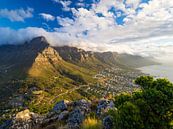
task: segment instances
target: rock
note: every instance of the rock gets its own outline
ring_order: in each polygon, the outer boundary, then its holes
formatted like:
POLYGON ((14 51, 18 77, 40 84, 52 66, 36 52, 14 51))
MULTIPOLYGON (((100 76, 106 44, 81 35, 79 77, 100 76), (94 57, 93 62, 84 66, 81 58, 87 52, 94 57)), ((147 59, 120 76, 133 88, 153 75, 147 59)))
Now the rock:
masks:
POLYGON ((55 112, 49 112, 46 116, 44 120, 43 121, 41 126, 47 126, 56 121, 57 119, 58 121, 59 113, 55 112))
POLYGON ((11 124, 12 126, 12 121, 10 120, 5 121, 1 126, 0 124, 0 129, 6 129, 10 128, 11 124))
POLYGON ((113 101, 110 101, 109 106, 110 108, 114 108, 115 106, 113 101))
POLYGON ((98 104, 96 111, 96 114, 99 116, 106 112, 110 109, 113 109, 114 108, 114 104, 113 101, 105 100, 101 100, 98 104))
POLYGON ((59 102, 54 106, 53 111, 57 112, 58 111, 62 111, 67 110, 67 104, 64 100, 59 102))
POLYGON ((22 107, 24 104, 24 95, 19 95, 15 97, 9 101, 9 105, 11 105, 13 107, 22 107))
POLYGON ((99 117, 100 116, 102 112, 103 109, 107 109, 106 108, 108 104, 108 101, 106 100, 100 100, 97 106, 96 113, 99 117))
POLYGON ((62 112, 49 112, 46 116, 41 125, 41 126, 45 127, 50 125, 56 121, 60 120, 64 120, 68 119, 69 113, 69 111, 64 111, 62 112))
POLYGON ((23 121, 27 121, 27 120, 31 119, 31 114, 29 110, 27 109, 25 110, 20 112, 16 114, 16 118, 15 116, 16 120, 18 120, 19 122, 19 120, 23 121))
POLYGON ((63 113, 62 111, 58 117, 58 120, 63 120, 67 119, 69 115, 69 111, 63 111, 63 113))
POLYGON ((29 111, 28 109, 25 110, 20 112, 16 114, 16 115, 12 120, 12 127, 11 125, 10 129, 32 129, 36 126, 42 123, 44 118, 44 117, 29 111))
POLYGON ((70 113, 69 117, 67 122, 69 129, 79 129, 80 128, 80 124, 81 124, 84 118, 83 114, 82 114, 80 109, 76 109, 70 113))
POLYGON ((103 123, 104 129, 112 129, 113 127, 113 122, 111 117, 109 116, 108 116, 103 119, 103 123))
POLYGON ((90 112, 91 111, 90 106, 91 108, 91 103, 90 103, 87 101, 83 99, 75 102, 74 101, 74 105, 73 103, 74 108, 79 108, 81 111, 83 115, 84 115, 90 112))

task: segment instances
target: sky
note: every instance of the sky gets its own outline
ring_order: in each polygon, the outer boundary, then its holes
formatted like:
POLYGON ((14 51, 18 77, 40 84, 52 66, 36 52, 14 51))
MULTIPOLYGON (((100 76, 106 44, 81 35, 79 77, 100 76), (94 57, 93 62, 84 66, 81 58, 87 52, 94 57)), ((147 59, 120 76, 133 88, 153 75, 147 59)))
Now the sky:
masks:
POLYGON ((68 45, 82 48, 86 50, 99 51, 114 51, 124 53, 135 54, 145 56, 151 56, 161 60, 166 60, 171 62, 170 60, 173 55, 173 0, 1 0, 0 7, 0 44, 19 44, 38 36, 45 36, 52 46, 57 46, 68 45))

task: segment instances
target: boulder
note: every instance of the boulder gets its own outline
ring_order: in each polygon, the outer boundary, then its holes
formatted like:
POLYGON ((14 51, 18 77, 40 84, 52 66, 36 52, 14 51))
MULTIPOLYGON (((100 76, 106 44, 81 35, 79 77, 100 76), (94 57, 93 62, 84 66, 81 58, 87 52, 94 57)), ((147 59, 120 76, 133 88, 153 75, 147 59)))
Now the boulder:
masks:
POLYGON ((69 115, 69 111, 64 111, 60 113, 58 117, 58 120, 63 120, 67 119, 69 115))
POLYGON ((23 111, 22 111, 18 113, 17 113, 15 118, 17 121, 21 120, 22 121, 26 121, 30 119, 31 119, 31 112, 27 109, 23 111))
POLYGON ((69 115, 68 121, 67 122, 69 129, 79 129, 81 124, 82 123, 84 119, 84 115, 82 113, 80 109, 74 109, 69 115))
POLYGON ((100 100, 97 106, 96 113, 98 116, 99 116, 108 111, 109 109, 113 109, 114 108, 114 104, 113 101, 105 100, 100 100))
POLYGON ((16 115, 12 120, 12 127, 11 125, 10 129, 32 129, 36 126, 42 123, 44 118, 44 117, 29 111, 28 109, 25 110, 20 112, 16 114, 16 115))
POLYGON ((113 127, 113 122, 111 117, 110 116, 106 116, 103 120, 103 123, 104 129, 112 129, 113 127))
POLYGON ((96 113, 99 117, 100 116, 102 112, 102 110, 106 109, 106 108, 108 105, 108 101, 106 100, 100 100, 97 106, 96 113))
POLYGON ((5 121, 1 126, 0 124, 0 129, 6 129, 10 128, 11 124, 12 126, 12 121, 10 120, 5 121))
POLYGON ((83 99, 75 102, 74 102, 73 106, 75 107, 73 108, 79 108, 81 111, 83 115, 84 115, 90 112, 91 111, 90 107, 91 109, 91 103, 83 99))
POLYGON ((59 102, 54 106, 53 111, 57 112, 58 111, 62 111, 67 110, 67 105, 66 101, 63 100, 59 102))

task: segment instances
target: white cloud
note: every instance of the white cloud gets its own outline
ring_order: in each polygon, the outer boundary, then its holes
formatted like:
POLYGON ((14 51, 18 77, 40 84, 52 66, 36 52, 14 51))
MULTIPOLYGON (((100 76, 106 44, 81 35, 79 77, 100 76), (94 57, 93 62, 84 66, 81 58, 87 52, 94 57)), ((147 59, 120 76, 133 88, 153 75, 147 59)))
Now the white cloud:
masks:
MULTIPOLYGON (((57 17, 58 21, 63 27, 61 28, 56 28, 54 32, 47 32, 43 29, 39 28, 27 28, 23 30, 15 31, 19 36, 13 36, 14 30, 11 30, 10 33, 14 38, 19 37, 16 39, 24 38, 28 39, 35 36, 41 35, 46 36, 52 45, 70 45, 80 47, 88 50, 101 51, 111 51, 124 52, 133 54, 137 54, 145 56, 153 56, 157 58, 160 58, 164 56, 169 57, 173 54, 173 1, 167 0, 153 0, 148 3, 143 3, 141 4, 139 0, 131 1, 133 0, 127 0, 125 5, 122 0, 102 0, 98 3, 94 3, 91 9, 86 9, 82 7, 77 9, 71 8, 71 10, 74 16, 74 19, 65 18, 57 17), (115 21, 116 16, 112 12, 108 11, 113 7, 122 11, 127 16, 124 20, 124 25, 118 25, 115 21), (20 37, 21 31, 24 32, 26 31, 28 35, 27 37, 20 37), (138 7, 143 8, 138 12, 134 11, 138 7), (97 13, 100 13, 104 16, 98 16, 97 13), (129 4, 131 7, 126 8, 129 4)), ((0 39, 1 43, 5 43, 5 41, 9 41, 9 34, 5 36, 1 30, 0 37, 4 38, 0 39)))
POLYGON ((126 0, 126 6, 136 9, 139 5, 141 1, 142 0, 126 0))
POLYGON ((47 21, 54 21, 55 19, 55 17, 50 14, 44 13, 40 13, 39 15, 44 19, 47 21))
POLYGON ((52 0, 55 2, 59 3, 63 6, 63 10, 66 11, 70 11, 70 7, 68 6, 70 6, 72 2, 69 0, 52 0))
POLYGON ((33 17, 33 14, 32 14, 34 10, 31 8, 27 8, 26 10, 22 8, 13 10, 4 9, 0 9, 0 18, 6 18, 10 20, 11 21, 22 21, 23 22, 26 18, 30 18, 33 17))

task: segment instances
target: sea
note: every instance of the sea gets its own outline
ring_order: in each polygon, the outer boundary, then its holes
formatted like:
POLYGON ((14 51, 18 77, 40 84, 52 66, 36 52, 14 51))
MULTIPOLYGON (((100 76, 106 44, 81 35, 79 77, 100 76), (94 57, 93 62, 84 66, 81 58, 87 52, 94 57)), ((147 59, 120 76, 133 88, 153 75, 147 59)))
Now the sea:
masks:
POLYGON ((147 66, 139 68, 138 69, 142 71, 142 72, 156 77, 157 78, 166 78, 170 81, 173 82, 173 65, 150 65, 152 66, 147 66))

